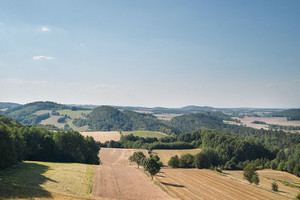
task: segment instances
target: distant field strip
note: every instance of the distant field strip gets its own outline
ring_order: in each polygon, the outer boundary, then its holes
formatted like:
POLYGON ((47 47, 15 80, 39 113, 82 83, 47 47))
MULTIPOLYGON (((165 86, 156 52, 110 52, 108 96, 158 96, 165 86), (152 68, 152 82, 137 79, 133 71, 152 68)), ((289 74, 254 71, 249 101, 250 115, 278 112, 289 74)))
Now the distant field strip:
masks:
POLYGON ((120 139, 120 133, 117 131, 110 131, 108 132, 79 132, 84 136, 91 136, 97 141, 101 141, 99 142, 103 143, 107 141, 113 140, 115 141, 119 141, 120 139))
POLYGON ((135 136, 143 137, 145 138, 150 137, 154 137, 159 139, 160 138, 168 136, 167 134, 161 132, 153 131, 125 131, 127 132, 122 132, 123 135, 128 135, 133 134, 135 136))
MULTIPOLYGON (((12 192, 16 192, 16 194, 2 194, 5 195, 10 196, 16 195, 18 198, 18 193, 23 193, 19 191, 29 190, 31 187, 34 194, 31 196, 40 198, 43 197, 49 197, 53 196, 52 192, 60 194, 77 196, 80 197, 89 197, 91 192, 93 180, 94 169, 93 165, 80 164, 76 163, 61 163, 43 162, 29 161, 25 161, 11 168, 4 170, 0 171, 0 183, 2 187, 0 187, 0 191, 3 190, 2 185, 6 185, 7 189, 12 192)), ((29 195, 27 196, 30 197, 30 192, 26 192, 29 194, 23 194, 23 196, 29 195)), ((1 193, 0 198, 1 200, 1 193)))
POLYGON ((156 178, 159 182, 167 188, 171 193, 175 194, 178 198, 183 199, 187 199, 200 200, 204 199, 209 200, 221 199, 236 200, 244 199, 251 200, 263 200, 267 199, 278 200, 291 199, 265 190, 247 183, 241 182, 225 176, 220 175, 215 172, 209 170, 189 169, 163 169, 156 178))
POLYGON ((154 153, 152 154, 157 154, 160 158, 164 165, 167 165, 168 162, 172 156, 178 155, 178 157, 179 157, 185 154, 190 154, 195 155, 200 152, 201 152, 201 149, 188 149, 172 150, 164 149, 160 150, 156 149, 152 151, 154 153))

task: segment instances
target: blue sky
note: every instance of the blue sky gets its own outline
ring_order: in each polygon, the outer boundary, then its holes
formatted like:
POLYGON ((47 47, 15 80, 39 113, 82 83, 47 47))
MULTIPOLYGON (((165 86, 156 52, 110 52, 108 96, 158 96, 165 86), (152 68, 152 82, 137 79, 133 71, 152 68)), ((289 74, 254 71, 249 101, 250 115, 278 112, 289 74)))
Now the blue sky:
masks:
POLYGON ((300 0, 214 1, 178 1, 174 0, 158 1, 52 1, 27 1, 1 0, 0 17, 0 101, 24 103, 41 100, 47 100, 63 103, 110 105, 153 106, 178 107, 189 105, 224 107, 300 107, 300 0))

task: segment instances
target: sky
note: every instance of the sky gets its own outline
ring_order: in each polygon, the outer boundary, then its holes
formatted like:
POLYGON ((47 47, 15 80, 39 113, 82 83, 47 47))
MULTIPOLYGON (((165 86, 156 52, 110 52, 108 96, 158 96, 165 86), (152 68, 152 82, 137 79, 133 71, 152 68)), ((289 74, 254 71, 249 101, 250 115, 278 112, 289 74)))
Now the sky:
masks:
POLYGON ((0 102, 27 103, 37 101, 51 101, 67 104, 82 104, 162 107, 179 107, 191 105, 221 107, 300 108, 300 0, 294 0, 194 0, 131 0, 121 1, 109 0, 105 1, 97 0, 82 1, 72 0, 33 0, 0 0, 0 102))

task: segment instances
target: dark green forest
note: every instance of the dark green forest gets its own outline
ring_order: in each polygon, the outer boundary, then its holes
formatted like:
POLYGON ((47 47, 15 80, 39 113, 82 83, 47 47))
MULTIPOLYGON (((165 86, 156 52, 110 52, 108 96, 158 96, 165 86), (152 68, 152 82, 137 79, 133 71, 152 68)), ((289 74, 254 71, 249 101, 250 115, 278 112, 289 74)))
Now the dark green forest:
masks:
POLYGON ((24 126, 18 122, 11 119, 11 118, 0 116, 0 169, 6 168, 17 163, 18 162, 24 160, 59 162, 75 162, 93 164, 99 164, 100 162, 98 156, 100 148, 99 144, 91 137, 83 137, 80 133, 72 131, 70 132, 50 132, 40 127, 32 126, 30 127, 24 126))
POLYGON ((286 110, 279 112, 272 113, 270 116, 277 117, 287 117, 288 120, 300 120, 300 109, 290 109, 286 110))

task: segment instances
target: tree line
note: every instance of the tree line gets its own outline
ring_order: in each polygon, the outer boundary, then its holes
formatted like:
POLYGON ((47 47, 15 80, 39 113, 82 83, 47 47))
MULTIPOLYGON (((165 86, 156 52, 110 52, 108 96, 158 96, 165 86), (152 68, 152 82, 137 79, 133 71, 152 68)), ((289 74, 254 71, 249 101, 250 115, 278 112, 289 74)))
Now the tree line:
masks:
POLYGON ((83 137, 80 133, 72 131, 70 132, 67 131, 53 132, 48 131, 40 127, 33 126, 29 127, 24 126, 8 117, 0 116, 0 169, 6 168, 17 163, 18 162, 24 160, 44 161, 55 162, 75 162, 93 164, 99 164, 100 162, 98 155, 101 146, 91 137, 83 137))

